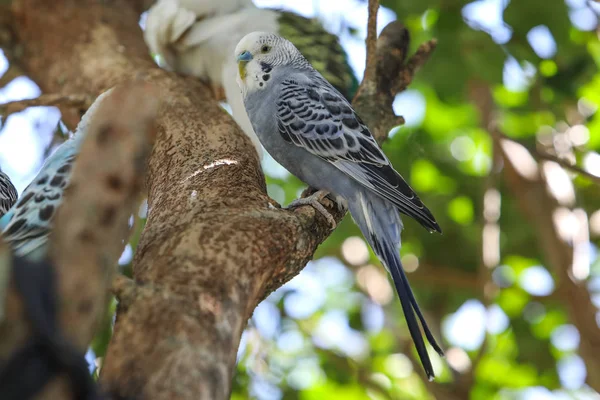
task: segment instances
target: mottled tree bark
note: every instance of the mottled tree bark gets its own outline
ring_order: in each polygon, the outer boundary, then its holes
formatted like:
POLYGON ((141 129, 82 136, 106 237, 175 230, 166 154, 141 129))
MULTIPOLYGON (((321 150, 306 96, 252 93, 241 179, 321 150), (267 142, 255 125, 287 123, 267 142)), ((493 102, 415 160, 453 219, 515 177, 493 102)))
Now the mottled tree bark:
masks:
MULTIPOLYGON (((157 87, 163 105, 158 116, 158 138, 149 162, 147 185, 148 193, 148 219, 134 259, 133 280, 119 279, 114 288, 120 300, 115 329, 101 373, 102 387, 117 397, 153 399, 226 399, 230 393, 236 353, 242 332, 257 303, 299 272, 330 232, 328 222, 309 206, 290 211, 273 207, 266 194, 264 178, 255 152, 249 140, 211 97, 211 91, 200 82, 161 70, 150 59, 138 23, 140 1, 54 0, 13 0, 14 29, 25 50, 21 61, 28 74, 48 93, 96 95, 124 79, 140 75, 157 87)), ((344 213, 330 209, 339 222, 344 213)), ((381 138, 384 130, 374 133, 381 138)))

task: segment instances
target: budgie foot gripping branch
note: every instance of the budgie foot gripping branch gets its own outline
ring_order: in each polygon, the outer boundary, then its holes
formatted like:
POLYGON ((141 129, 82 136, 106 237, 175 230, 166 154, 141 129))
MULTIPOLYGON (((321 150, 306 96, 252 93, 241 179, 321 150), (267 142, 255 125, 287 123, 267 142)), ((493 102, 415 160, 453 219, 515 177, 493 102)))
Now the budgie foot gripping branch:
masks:
MULTIPOLYGON (((114 289, 120 299, 115 328, 100 374, 101 387, 119 398, 220 400, 229 398, 240 337, 248 319, 259 302, 298 273, 312 257, 316 248, 331 232, 329 223, 311 207, 301 207, 293 211, 272 207, 266 193, 265 181, 253 145, 213 98, 209 88, 197 80, 161 70, 151 61, 138 24, 141 9, 136 2, 121 0, 102 2, 94 0, 12 0, 13 29, 23 49, 22 64, 26 71, 46 93, 74 93, 95 96, 123 80, 142 72, 155 87, 162 104, 157 118, 158 136, 149 161, 146 182, 149 210, 147 222, 135 255, 132 281, 120 279, 114 289)), ((409 83, 418 66, 425 61, 436 42, 428 42, 411 58, 407 58, 408 35, 398 22, 384 30, 374 54, 381 70, 394 71, 389 76, 374 74, 364 81, 353 103, 378 140, 382 140, 397 121, 391 109, 391 98, 409 83)), ((344 214, 334 208, 327 208, 338 223, 344 214)))

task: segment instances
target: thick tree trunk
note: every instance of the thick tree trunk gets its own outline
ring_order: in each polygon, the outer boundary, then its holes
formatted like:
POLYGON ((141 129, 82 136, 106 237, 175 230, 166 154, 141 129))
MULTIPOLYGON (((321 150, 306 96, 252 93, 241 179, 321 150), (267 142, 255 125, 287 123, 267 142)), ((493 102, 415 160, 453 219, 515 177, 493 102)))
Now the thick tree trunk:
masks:
POLYGON ((135 283, 122 281, 117 290, 122 294, 115 329, 102 370, 102 383, 105 389, 119 396, 151 399, 224 399, 229 396, 237 349, 243 328, 258 302, 297 273, 311 257, 316 247, 329 233, 328 224, 308 206, 293 212, 273 208, 269 203, 261 170, 251 143, 210 96, 210 91, 200 83, 158 69, 149 57, 138 22, 135 2, 83 0, 22 0, 12 2, 16 33, 24 49, 22 65, 44 92, 98 94, 121 81, 139 74, 159 88, 162 104, 158 120, 158 138, 149 162, 147 185, 149 193, 148 220, 135 257, 134 268, 135 283))

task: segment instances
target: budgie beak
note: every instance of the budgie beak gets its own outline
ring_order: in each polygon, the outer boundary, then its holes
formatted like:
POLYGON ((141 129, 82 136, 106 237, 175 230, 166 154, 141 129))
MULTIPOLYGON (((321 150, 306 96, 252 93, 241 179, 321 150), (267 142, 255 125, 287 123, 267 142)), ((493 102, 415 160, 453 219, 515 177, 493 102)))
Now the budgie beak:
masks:
POLYGON ((240 77, 242 80, 245 79, 246 75, 246 67, 247 63, 253 59, 252 54, 248 51, 244 51, 237 56, 238 68, 240 77))

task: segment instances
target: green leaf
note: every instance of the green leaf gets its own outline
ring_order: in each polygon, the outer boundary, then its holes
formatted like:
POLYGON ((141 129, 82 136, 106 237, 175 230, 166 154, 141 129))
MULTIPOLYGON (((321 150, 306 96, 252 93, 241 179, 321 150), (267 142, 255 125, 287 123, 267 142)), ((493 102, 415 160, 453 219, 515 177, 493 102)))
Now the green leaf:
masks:
POLYGON ((424 159, 420 159, 413 163, 411 171, 411 181, 413 186, 416 190, 425 192, 430 191, 435 191, 439 193, 449 193, 453 192, 455 188, 455 184, 453 180, 442 175, 441 173, 434 164, 424 159))
MULTIPOLYGON (((510 25, 513 30, 513 38, 510 40, 524 45, 527 41, 527 33, 533 28, 540 25, 544 25, 548 27, 557 43, 559 53, 564 47, 569 45, 569 33, 571 25, 569 18, 568 8, 565 1, 530 0, 509 1, 503 16, 506 23, 510 25)), ((530 46, 527 59, 531 61, 538 59, 533 50, 530 46)))
POLYGON ((523 289, 511 287, 513 288, 509 288, 503 289, 498 297, 497 302, 504 312, 510 317, 515 317, 520 316, 525 306, 530 301, 530 296, 523 289))
POLYGON ((473 204, 472 200, 468 197, 464 196, 460 196, 453 199, 448 205, 448 215, 456 222, 462 225, 468 225, 472 223, 474 216, 473 204))
POLYGON ((548 311, 545 315, 540 321, 536 323, 531 326, 532 331, 535 336, 541 339, 547 339, 551 336, 552 332, 555 328, 568 322, 564 312, 555 309, 548 311))
POLYGON ((476 374, 479 379, 493 383, 499 387, 512 388, 520 388, 535 385, 537 381, 537 372, 535 368, 531 366, 514 364, 505 359, 486 354, 481 360, 477 370, 476 374))
MULTIPOLYGON (((514 107, 518 107, 526 104, 529 99, 528 92, 525 91, 521 92, 517 92, 508 90, 505 86, 501 85, 496 85, 493 90, 493 95, 494 99, 498 105, 504 107, 509 108, 514 107)), ((546 60, 542 62, 553 62, 546 60)))
POLYGON ((329 381, 306 390, 302 391, 300 395, 300 400, 318 400, 336 398, 348 400, 364 400, 366 396, 364 388, 356 383, 352 383, 345 385, 338 385, 333 382, 329 381))

